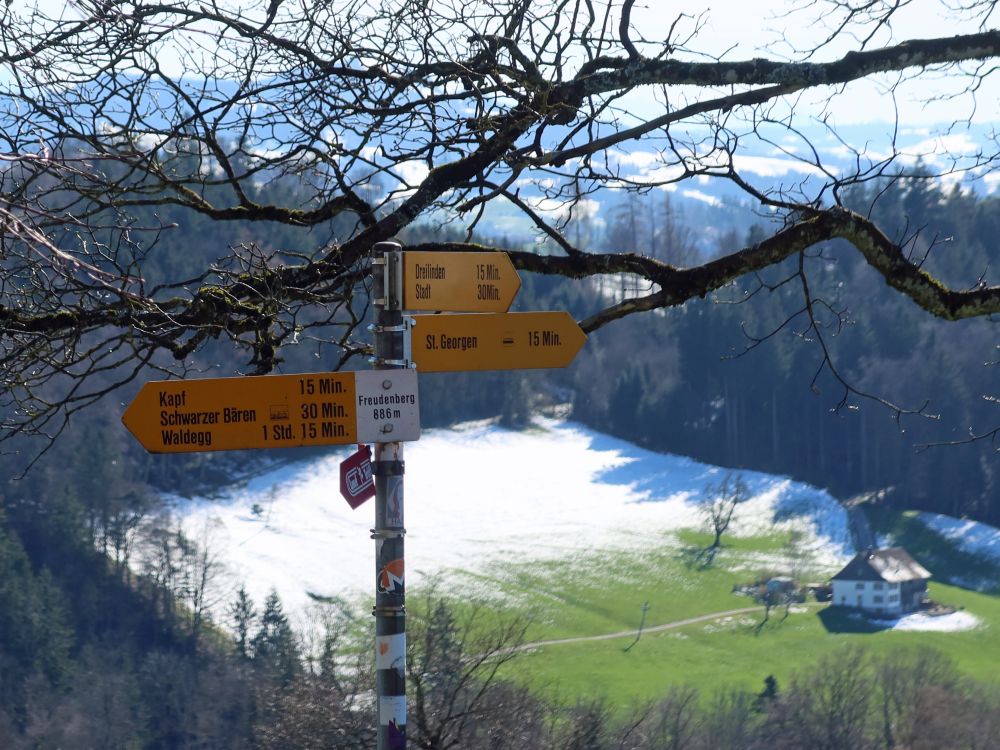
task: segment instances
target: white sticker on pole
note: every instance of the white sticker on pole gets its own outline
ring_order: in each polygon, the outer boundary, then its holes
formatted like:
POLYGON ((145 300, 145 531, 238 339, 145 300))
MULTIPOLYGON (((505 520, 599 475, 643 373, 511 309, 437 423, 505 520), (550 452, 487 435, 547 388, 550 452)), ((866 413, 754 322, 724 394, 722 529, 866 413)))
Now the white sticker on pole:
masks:
POLYGON ((406 640, 405 632, 400 634, 376 636, 376 670, 396 669, 402 671, 405 666, 406 640))
POLYGON ((406 695, 398 696, 384 696, 379 698, 379 723, 384 726, 395 725, 396 727, 405 726, 406 722, 406 695))
POLYGON ((420 431, 418 388, 416 371, 407 369, 356 372, 357 416, 357 442, 381 443, 400 441, 414 441, 419 439, 420 431))

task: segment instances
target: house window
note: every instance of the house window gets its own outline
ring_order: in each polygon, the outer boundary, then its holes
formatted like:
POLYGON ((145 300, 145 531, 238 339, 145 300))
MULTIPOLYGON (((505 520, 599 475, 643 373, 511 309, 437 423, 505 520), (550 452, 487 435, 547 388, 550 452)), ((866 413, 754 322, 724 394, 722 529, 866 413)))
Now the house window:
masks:
POLYGON ((881 582, 878 582, 874 583, 873 588, 876 590, 882 590, 883 588, 883 583, 881 582))
POLYGON ((881 604, 883 601, 883 597, 879 595, 873 597, 873 601, 877 604, 881 604))
POLYGON ((899 596, 895 594, 891 594, 890 596, 889 594, 888 600, 890 603, 894 603, 899 601, 899 596))
POLYGON ((855 584, 856 589, 860 590, 864 589, 865 585, 863 582, 859 582, 855 584))

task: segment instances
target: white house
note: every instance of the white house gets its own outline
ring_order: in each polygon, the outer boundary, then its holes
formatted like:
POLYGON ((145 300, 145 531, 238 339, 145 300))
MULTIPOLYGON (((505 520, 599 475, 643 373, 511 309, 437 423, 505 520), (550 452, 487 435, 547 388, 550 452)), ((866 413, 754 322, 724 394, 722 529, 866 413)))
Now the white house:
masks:
POLYGON ((898 615, 916 610, 926 598, 927 584, 932 575, 901 548, 888 548, 879 550, 867 549, 857 554, 842 570, 832 577, 832 604, 859 608, 873 614, 898 615))

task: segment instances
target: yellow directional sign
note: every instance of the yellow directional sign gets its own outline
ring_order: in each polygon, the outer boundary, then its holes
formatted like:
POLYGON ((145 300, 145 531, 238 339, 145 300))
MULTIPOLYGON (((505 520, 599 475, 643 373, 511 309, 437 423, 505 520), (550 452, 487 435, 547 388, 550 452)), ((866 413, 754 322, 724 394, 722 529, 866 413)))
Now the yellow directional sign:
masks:
POLYGON ((412 333, 412 358, 419 372, 526 369, 563 367, 569 364, 586 341, 587 337, 567 312, 526 312, 521 313, 432 315, 415 315, 412 333))
POLYGON ((419 411, 416 374, 408 370, 375 371, 244 377, 146 382, 124 413, 121 421, 148 451, 156 453, 190 452, 416 440, 419 436, 419 411))
POLYGON ((404 310, 417 310, 481 312, 503 312, 508 310, 521 285, 520 279, 507 254, 498 252, 439 252, 405 251, 403 257, 404 310))

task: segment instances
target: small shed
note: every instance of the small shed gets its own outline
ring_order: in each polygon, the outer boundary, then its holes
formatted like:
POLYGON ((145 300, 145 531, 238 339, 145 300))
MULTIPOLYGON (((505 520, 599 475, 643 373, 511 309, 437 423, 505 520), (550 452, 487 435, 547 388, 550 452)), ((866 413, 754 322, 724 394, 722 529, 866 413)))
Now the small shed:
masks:
POLYGON ((902 547, 867 549, 859 553, 839 572, 831 578, 833 604, 861 609, 872 614, 899 615, 917 610, 927 598, 927 584, 932 574, 922 566, 902 547))
POLYGON ((793 578, 786 576, 775 576, 766 581, 766 589, 768 594, 772 594, 787 595, 795 592, 796 588, 796 583, 793 578))

